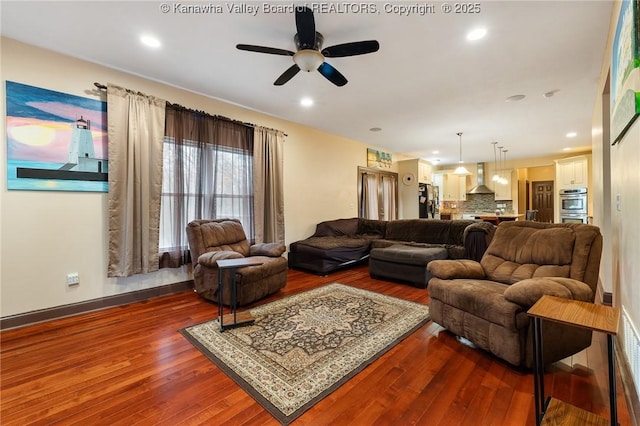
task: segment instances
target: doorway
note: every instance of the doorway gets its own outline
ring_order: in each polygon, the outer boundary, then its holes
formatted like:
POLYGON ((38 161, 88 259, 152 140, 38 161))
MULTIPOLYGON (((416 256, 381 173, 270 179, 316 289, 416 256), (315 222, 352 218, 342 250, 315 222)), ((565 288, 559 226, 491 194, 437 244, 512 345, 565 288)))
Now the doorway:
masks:
POLYGON ((362 167, 358 167, 358 217, 367 219, 386 220, 393 220, 397 219, 398 201, 398 173, 381 171, 376 169, 362 167))
POLYGON ((537 211, 536 220, 540 222, 545 222, 552 223, 554 216, 554 181, 534 181, 532 184, 532 209, 537 211))

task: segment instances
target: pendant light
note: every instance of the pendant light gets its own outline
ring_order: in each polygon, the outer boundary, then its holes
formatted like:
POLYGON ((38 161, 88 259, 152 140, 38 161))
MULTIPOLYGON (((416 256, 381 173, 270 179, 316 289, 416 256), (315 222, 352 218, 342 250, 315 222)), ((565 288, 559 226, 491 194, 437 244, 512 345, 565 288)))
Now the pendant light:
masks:
MULTIPOLYGON (((509 172, 506 170, 507 156, 507 149, 505 149, 503 150, 504 154, 504 173, 505 175, 509 172)), ((501 184, 505 185, 509 182, 508 181, 504 176, 501 176, 501 180, 500 182, 501 184)))
POLYGON ((459 163, 460 165, 455 169, 454 174, 459 175, 470 175, 471 173, 463 166, 462 153, 462 132, 458 132, 457 134, 459 137, 459 163))
POLYGON ((494 182, 498 182, 500 178, 499 173, 498 175, 499 167, 497 160, 496 149, 497 141, 493 141, 495 142, 492 142, 494 154, 494 168, 495 166, 494 174, 492 178, 493 183, 494 182))
POLYGON ((504 146, 499 146, 498 148, 500 151, 500 158, 499 163, 500 161, 500 167, 498 171, 498 174, 497 183, 504 185, 507 183, 507 180, 502 176, 504 171, 503 154, 504 152, 505 156, 505 160, 506 158, 506 154, 507 150, 505 148, 503 151, 504 146))

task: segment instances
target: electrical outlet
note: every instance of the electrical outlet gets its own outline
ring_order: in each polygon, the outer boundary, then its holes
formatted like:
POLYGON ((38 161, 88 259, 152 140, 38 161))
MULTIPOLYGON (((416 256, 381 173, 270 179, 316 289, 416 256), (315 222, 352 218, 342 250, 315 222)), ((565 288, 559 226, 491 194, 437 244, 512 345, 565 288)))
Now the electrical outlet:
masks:
POLYGON ((79 274, 76 272, 72 273, 67 274, 67 285, 70 286, 79 285, 79 274))

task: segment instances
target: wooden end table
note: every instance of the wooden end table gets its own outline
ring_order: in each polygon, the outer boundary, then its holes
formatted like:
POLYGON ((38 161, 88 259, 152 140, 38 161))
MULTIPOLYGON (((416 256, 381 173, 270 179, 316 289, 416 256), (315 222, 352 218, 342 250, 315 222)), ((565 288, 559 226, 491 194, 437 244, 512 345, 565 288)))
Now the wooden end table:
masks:
POLYGON ((220 330, 221 332, 227 329, 252 324, 255 320, 249 311, 237 312, 237 299, 236 276, 236 270, 245 267, 262 265, 264 262, 256 259, 246 258, 239 258, 237 259, 226 259, 217 261, 218 271, 218 317, 220 324, 220 330), (231 313, 223 315, 223 271, 228 269, 230 271, 231 279, 230 285, 231 291, 230 303, 231 313))
POLYGON ((614 336, 617 335, 620 318, 620 310, 613 307, 544 295, 529 309, 528 314, 533 320, 534 379, 536 422, 537 425, 608 425, 609 421, 602 417, 587 411, 578 408, 554 398, 550 397, 545 402, 544 387, 544 368, 542 344, 542 320, 547 320, 592 330, 607 333, 609 390, 610 410, 610 424, 617 426, 616 384, 615 371, 614 336))

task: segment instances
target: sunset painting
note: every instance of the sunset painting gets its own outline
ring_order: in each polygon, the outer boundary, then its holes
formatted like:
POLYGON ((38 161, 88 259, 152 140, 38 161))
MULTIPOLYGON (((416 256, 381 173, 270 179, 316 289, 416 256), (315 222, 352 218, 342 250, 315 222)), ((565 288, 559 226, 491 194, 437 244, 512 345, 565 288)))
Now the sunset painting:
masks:
POLYGON ((91 99, 8 81, 6 86, 7 172, 8 190, 40 190, 108 192, 108 160, 106 103, 91 99))

